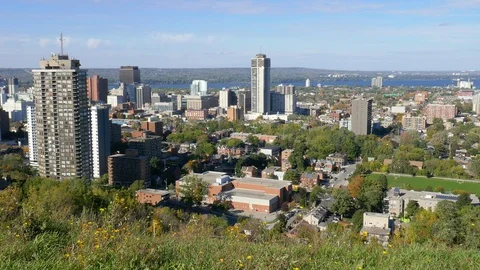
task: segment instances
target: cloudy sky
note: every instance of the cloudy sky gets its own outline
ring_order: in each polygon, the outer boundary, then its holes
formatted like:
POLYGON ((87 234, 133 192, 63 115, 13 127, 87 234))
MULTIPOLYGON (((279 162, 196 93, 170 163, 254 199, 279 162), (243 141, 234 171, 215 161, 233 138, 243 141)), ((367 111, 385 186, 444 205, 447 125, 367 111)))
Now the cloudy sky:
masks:
POLYGON ((82 66, 89 68, 118 67, 122 65, 137 65, 141 67, 176 68, 248 67, 250 58, 260 51, 272 58, 272 67, 301 67, 355 70, 465 70, 480 69, 480 0, 328 0, 110 0, 83 0, 79 1, 61 0, 1 0, 0 17, 0 67, 37 67, 40 57, 48 57, 51 52, 59 52, 58 37, 62 31, 66 40, 65 49, 68 54, 81 60, 82 66))

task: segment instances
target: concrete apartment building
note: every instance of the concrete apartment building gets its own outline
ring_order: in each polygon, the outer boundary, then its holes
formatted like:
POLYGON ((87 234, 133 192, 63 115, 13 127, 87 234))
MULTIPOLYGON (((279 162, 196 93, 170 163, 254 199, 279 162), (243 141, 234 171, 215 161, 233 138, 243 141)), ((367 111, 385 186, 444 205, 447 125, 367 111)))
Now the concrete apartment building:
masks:
POLYGON ((475 114, 480 115, 480 94, 477 94, 473 96, 472 101, 472 110, 475 114))
POLYGON ((16 95, 19 89, 19 82, 18 78, 13 77, 7 79, 7 92, 8 96, 13 97, 16 95))
POLYGON ((433 119, 438 118, 444 120, 454 119, 457 113, 457 110, 456 105, 446 104, 429 104, 425 107, 425 111, 426 119, 428 124, 432 124, 433 123, 433 119))
POLYGON ((357 135, 368 135, 372 133, 372 99, 353 99, 352 102, 352 112, 351 119, 352 131, 357 135))
POLYGON ((379 77, 373 78, 372 77, 371 83, 371 87, 373 87, 382 88, 383 86, 383 79, 380 75, 379 77))
POLYGON ((141 83, 140 72, 138 66, 121 66, 119 72, 119 81, 124 83, 127 84, 141 83))
POLYGON ((108 166, 109 184, 116 186, 129 186, 137 180, 141 180, 145 181, 146 187, 150 186, 151 178, 150 171, 149 158, 145 156, 140 156, 137 150, 133 149, 127 149, 125 154, 120 154, 112 155, 108 157, 108 166))
POLYGON ((262 114, 269 113, 271 108, 270 101, 270 69, 271 63, 270 58, 267 58, 265 54, 257 54, 256 57, 251 59, 251 109, 252 113, 258 113, 262 114))
POLYGON ((107 163, 108 156, 111 154, 111 135, 109 115, 109 106, 96 105, 91 107, 91 122, 92 150, 93 178, 99 178, 108 172, 107 163))
MULTIPOLYGON (((210 184, 208 196, 205 200, 211 204, 216 200, 228 200, 232 202, 233 208, 245 211, 262 212, 270 213, 278 209, 284 203, 289 201, 291 196, 292 190, 291 182, 267 179, 249 177, 237 178, 232 178, 222 172, 213 172, 209 171, 201 174, 194 174, 210 184)), ((176 188, 177 196, 181 196, 180 191, 180 186, 184 183, 182 179, 176 181, 176 188)))
POLYGON ((237 96, 235 92, 230 90, 231 89, 227 89, 223 88, 225 89, 219 91, 219 107, 226 109, 233 105, 236 105, 237 103, 237 96))
MULTIPOLYGON (((412 200, 417 202, 419 206, 425 209, 433 211, 435 210, 437 204, 441 201, 446 200, 456 202, 458 198, 458 195, 450 194, 445 194, 437 192, 417 191, 411 191, 403 189, 395 188, 391 188, 387 193, 386 201, 388 202, 388 214, 393 217, 397 217, 402 214, 410 201, 412 200)), ((479 198, 475 195, 471 193, 470 197, 472 205, 479 205, 480 203, 479 198)))
POLYGON ((417 131, 422 130, 422 131, 426 129, 426 117, 424 116, 411 116, 410 114, 406 114, 408 115, 403 116, 402 121, 402 126, 404 130, 415 130, 417 131))
POLYGON ((37 136, 36 119, 35 108, 32 106, 28 106, 26 112, 27 110, 27 130, 28 134, 29 156, 29 162, 30 166, 35 167, 39 166, 38 165, 38 161, 37 136))
POLYGON ((53 178, 61 180, 71 178, 82 178, 91 179, 92 175, 90 131, 90 113, 86 85, 86 70, 80 69, 80 61, 75 59, 69 59, 68 55, 60 55, 52 54, 50 59, 41 59, 40 64, 40 69, 33 70, 34 83, 35 116, 37 133, 38 169, 40 176, 53 178))
POLYGON ((124 98, 123 96, 115 95, 108 95, 107 98, 107 104, 111 105, 113 109, 114 108, 118 106, 124 102, 124 98))
POLYGON ((106 103, 107 101, 108 89, 108 80, 105 78, 103 78, 98 75, 93 75, 95 76, 88 77, 87 80, 87 89, 88 97, 90 101, 97 102, 102 102, 106 103))
POLYGON ((295 86, 291 85, 285 85, 281 84, 276 87, 275 91, 271 91, 271 113, 293 114, 295 112, 296 106, 295 86))

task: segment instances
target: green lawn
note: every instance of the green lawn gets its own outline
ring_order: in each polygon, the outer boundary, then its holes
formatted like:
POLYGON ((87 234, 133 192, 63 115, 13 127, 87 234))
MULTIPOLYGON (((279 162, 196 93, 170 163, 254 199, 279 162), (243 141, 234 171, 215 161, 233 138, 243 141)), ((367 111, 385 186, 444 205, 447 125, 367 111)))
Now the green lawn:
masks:
MULTIPOLYGON (((463 190, 480 196, 480 183, 464 182, 451 181, 439 179, 431 178, 416 177, 400 176, 387 176, 388 182, 389 187, 393 187, 404 188, 409 184, 416 190, 424 190, 428 185, 434 189, 440 186, 444 188, 446 192, 451 192, 455 190, 463 190)), ((381 175, 377 174, 372 174, 367 177, 372 178, 377 178, 381 175)))

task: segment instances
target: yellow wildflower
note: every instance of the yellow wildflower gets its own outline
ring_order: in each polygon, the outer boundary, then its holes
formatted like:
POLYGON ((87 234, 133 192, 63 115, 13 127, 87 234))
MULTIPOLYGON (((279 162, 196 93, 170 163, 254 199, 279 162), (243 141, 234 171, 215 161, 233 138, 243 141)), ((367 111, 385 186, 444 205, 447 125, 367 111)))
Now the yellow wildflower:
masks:
POLYGON ((241 262, 239 265, 239 268, 243 268, 243 264, 241 262))
POLYGON ((15 235, 17 238, 21 236, 18 234, 15 235))
POLYGON ((385 250, 381 253, 384 255, 388 254, 387 253, 387 251, 385 250))
POLYGON ((203 251, 200 251, 199 254, 203 254, 203 251))
POLYGON ((101 211, 99 212, 104 212, 106 210, 103 208, 98 209, 101 211))
POLYGON ((299 270, 299 268, 298 267, 294 267, 293 270, 299 270))
POLYGON ((250 256, 247 256, 247 259, 250 260, 252 259, 252 256, 248 255, 250 256))
POLYGON ((361 270, 364 269, 360 266, 359 265, 357 269, 359 270, 361 270))
POLYGON ((220 258, 220 262, 222 262, 223 264, 224 260, 223 258, 222 258, 220 258))
POLYGON ((96 246, 95 244, 95 248, 98 249, 99 247, 98 243, 96 246))
POLYGON ((68 254, 65 254, 65 257, 68 257, 66 258, 70 257, 70 254, 66 253, 68 254))

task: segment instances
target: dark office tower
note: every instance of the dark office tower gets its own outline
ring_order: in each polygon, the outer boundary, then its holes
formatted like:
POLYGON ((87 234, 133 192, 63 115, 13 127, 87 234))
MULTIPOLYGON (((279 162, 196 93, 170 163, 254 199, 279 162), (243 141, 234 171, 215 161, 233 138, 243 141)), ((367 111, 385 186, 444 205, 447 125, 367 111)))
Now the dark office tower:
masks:
POLYGON ((140 71, 138 67, 136 66, 121 66, 119 73, 119 78, 120 82, 127 84, 141 83, 140 76, 140 71))
POLYGON ((108 87, 108 80, 97 75, 93 75, 95 76, 89 77, 87 79, 87 90, 88 96, 91 101, 107 103, 108 87))
POLYGON ((63 53, 59 55, 53 54, 50 59, 40 61, 40 69, 33 70, 34 82, 35 115, 38 158, 38 171, 41 176, 62 180, 70 178, 82 178, 91 179, 92 175, 90 131, 90 112, 86 86, 87 76, 87 71, 80 68, 80 60, 71 59, 63 53))
POLYGON ((257 54, 256 57, 251 59, 251 109, 253 113, 257 113, 264 114, 270 112, 270 64, 270 58, 267 58, 265 54, 257 54))
POLYGON ((366 135, 371 134, 372 130, 372 99, 356 99, 352 101, 352 113, 351 117, 352 125, 352 131, 357 135, 366 135))

